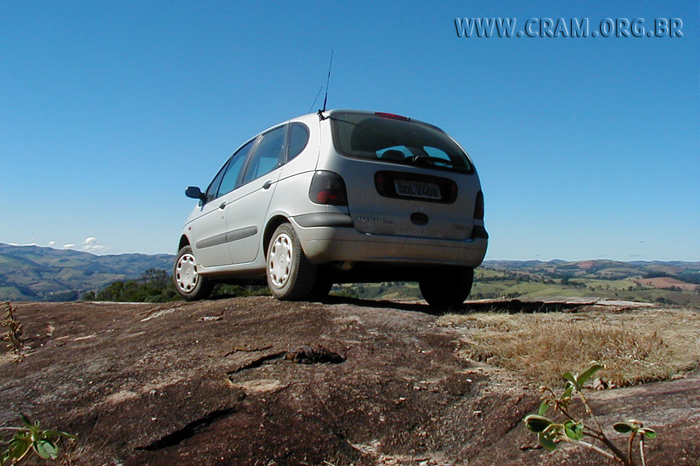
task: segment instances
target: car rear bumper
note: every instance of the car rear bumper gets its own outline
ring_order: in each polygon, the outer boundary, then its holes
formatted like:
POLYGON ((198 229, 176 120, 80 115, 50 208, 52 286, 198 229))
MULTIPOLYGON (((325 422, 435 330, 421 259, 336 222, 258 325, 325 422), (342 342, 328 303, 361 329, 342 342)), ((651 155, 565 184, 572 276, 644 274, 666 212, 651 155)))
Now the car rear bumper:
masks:
POLYGON ((473 267, 479 266, 483 260, 487 249, 488 238, 474 238, 463 241, 369 234, 361 233, 351 227, 322 226, 306 227, 291 219, 307 257, 313 264, 320 264, 339 261, 350 262, 363 262, 429 264, 438 264, 473 267))

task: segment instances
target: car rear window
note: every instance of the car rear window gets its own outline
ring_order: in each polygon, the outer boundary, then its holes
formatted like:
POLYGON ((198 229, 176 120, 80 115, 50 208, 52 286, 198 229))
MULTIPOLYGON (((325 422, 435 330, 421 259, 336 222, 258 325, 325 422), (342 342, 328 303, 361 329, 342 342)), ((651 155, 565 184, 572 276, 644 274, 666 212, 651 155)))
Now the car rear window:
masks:
POLYGON ((336 149, 342 154, 349 157, 379 160, 391 163, 424 166, 437 169, 473 173, 473 167, 464 151, 448 136, 441 130, 433 126, 400 117, 375 114, 336 112, 331 115, 333 138, 336 149))

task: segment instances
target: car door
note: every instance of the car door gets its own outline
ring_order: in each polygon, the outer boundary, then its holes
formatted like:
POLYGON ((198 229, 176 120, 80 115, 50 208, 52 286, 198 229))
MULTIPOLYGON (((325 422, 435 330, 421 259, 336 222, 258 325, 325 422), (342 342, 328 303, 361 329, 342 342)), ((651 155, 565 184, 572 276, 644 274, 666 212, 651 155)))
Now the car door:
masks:
POLYGON ((232 261, 228 246, 228 233, 226 215, 226 210, 231 200, 233 188, 237 185, 241 169, 256 140, 252 140, 239 149, 234 154, 221 169, 208 188, 206 194, 206 199, 201 208, 201 215, 191 223, 190 228, 195 256, 199 264, 205 267, 210 267, 230 265, 232 261))
POLYGON ((240 264, 255 261, 261 249, 261 238, 264 228, 264 223, 271 199, 277 185, 285 155, 285 145, 287 125, 283 125, 262 134, 253 152, 249 157, 238 188, 234 190, 226 208, 226 218, 228 234, 228 243, 229 253, 234 264, 240 264))

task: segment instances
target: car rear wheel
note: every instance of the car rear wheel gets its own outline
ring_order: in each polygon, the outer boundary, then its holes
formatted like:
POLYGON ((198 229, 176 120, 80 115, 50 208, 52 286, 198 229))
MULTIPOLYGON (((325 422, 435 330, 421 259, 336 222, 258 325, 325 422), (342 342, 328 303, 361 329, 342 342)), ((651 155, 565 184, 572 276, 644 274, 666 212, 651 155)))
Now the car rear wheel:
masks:
POLYGON ((474 272, 472 268, 464 267, 453 267, 446 266, 433 269, 431 269, 420 279, 419 284, 420 289, 423 296, 430 306, 441 310, 445 310, 451 307, 461 305, 466 299, 470 293, 473 282, 474 272))
POLYGON ((275 231, 268 247, 266 272, 268 287, 276 298, 284 300, 297 300, 307 298, 313 290, 316 277, 317 267, 310 263, 304 253, 297 235, 290 223, 283 223, 275 231))
POLYGON ((317 300, 322 300, 327 298, 333 286, 333 281, 328 275, 327 271, 321 268, 318 268, 314 285, 310 294, 310 298, 317 300))
POLYGON ((185 246, 179 252, 173 268, 173 279, 178 294, 188 301, 209 298, 213 289, 214 283, 203 276, 198 274, 197 270, 196 259, 190 246, 185 246))

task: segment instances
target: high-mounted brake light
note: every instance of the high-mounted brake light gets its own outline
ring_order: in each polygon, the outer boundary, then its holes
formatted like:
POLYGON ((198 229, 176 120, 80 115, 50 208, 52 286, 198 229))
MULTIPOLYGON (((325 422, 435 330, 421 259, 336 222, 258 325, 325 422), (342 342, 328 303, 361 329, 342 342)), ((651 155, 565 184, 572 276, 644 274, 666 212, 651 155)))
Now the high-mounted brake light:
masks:
POLYGON ((408 121, 411 119, 410 118, 403 116, 395 114, 389 113, 379 112, 375 112, 375 115, 386 118, 395 119, 404 121, 408 121))

